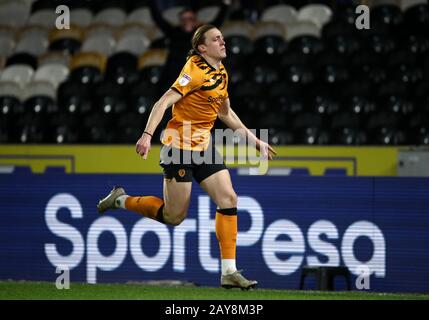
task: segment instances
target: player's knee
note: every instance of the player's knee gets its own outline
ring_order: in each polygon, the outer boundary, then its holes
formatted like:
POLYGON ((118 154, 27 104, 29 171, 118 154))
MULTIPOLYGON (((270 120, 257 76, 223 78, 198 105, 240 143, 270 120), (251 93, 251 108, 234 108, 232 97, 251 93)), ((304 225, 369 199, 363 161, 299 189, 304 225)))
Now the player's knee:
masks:
POLYGON ((225 208, 232 208, 237 207, 238 198, 236 193, 234 191, 230 191, 225 198, 225 202, 226 202, 224 205, 225 208))
POLYGON ((180 211, 174 211, 176 212, 168 211, 164 211, 164 222, 170 225, 175 226, 180 225, 183 221, 185 218, 187 214, 187 211, 182 210, 180 211))
POLYGON ((167 223, 173 226, 177 226, 181 224, 184 221, 185 217, 186 216, 178 216, 170 218, 169 222, 167 223))

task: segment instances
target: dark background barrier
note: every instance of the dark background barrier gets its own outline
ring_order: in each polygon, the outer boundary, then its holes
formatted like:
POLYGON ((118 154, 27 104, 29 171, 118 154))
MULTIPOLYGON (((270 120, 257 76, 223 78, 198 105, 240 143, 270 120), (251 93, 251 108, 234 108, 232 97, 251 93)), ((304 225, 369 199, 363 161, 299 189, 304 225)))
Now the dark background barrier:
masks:
MULTIPOLYGON (((429 180, 424 178, 305 177, 239 176, 232 170, 232 178, 239 200, 238 268, 244 268, 247 277, 257 279, 264 288, 298 289, 300 268, 307 264, 346 265, 353 274, 352 285, 354 289, 359 265, 368 267, 370 272, 370 290, 392 292, 429 292, 429 232, 429 180)), ((18 170, 14 173, 0 175, 0 279, 15 279, 56 281, 55 266, 69 266, 71 282, 120 282, 170 279, 188 281, 202 285, 219 286, 219 251, 214 232, 215 206, 195 183, 188 217, 180 227, 171 228, 122 210, 99 216, 96 210, 98 199, 106 194, 113 185, 123 185, 130 195, 162 195, 162 179, 161 175, 65 174, 54 170, 45 174, 32 174, 25 170, 18 170)), ((305 288, 314 288, 314 281, 308 281, 305 288)), ((337 289, 345 288, 340 279, 336 284, 337 289)))

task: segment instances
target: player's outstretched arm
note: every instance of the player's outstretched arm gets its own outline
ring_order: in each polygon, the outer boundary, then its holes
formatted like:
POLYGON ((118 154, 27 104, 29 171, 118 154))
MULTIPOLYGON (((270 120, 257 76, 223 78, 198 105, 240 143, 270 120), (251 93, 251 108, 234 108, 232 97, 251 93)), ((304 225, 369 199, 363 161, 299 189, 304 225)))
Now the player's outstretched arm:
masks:
POLYGON ((169 89, 154 105, 148 119, 146 127, 142 135, 136 144, 136 152, 146 160, 151 147, 151 141, 153 134, 158 126, 163 117, 166 110, 168 108, 180 100, 182 97, 179 93, 171 89, 169 89))
POLYGON ((272 161, 273 156, 278 153, 267 143, 257 138, 243 123, 238 116, 232 109, 230 105, 230 101, 228 97, 224 102, 221 107, 218 114, 219 119, 228 127, 235 131, 237 130, 245 136, 251 141, 255 143, 256 148, 262 153, 262 155, 272 161))

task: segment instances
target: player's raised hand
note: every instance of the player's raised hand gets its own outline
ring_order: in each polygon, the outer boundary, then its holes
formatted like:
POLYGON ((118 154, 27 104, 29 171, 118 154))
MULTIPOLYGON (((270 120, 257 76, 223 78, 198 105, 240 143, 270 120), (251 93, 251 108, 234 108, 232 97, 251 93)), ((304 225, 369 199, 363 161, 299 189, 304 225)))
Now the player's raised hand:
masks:
POLYGON ((151 147, 151 135, 147 133, 143 133, 143 134, 136 144, 136 151, 139 155, 143 157, 144 160, 146 160, 151 147))
POLYGON ((257 144, 257 148, 260 152, 263 158, 268 158, 268 160, 272 160, 273 158, 277 153, 269 144, 263 141, 259 140, 259 143, 257 144))

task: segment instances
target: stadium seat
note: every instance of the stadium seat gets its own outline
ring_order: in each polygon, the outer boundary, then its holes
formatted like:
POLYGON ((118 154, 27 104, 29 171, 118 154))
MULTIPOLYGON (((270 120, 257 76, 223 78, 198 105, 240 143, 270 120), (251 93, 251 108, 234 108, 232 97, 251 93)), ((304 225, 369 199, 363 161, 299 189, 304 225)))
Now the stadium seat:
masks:
POLYGON ((88 52, 84 53, 82 52, 74 55, 70 64, 70 79, 72 79, 84 83, 92 83, 100 81, 104 72, 106 65, 107 60, 105 56, 99 53, 92 52, 90 53, 88 52))
POLYGON ((269 143, 272 145, 290 145, 295 143, 293 133, 284 129, 274 129, 270 128, 269 131, 269 143))
POLYGON ((323 118, 321 115, 314 113, 303 113, 299 114, 294 118, 292 126, 295 137, 295 143, 300 144, 306 144, 310 145, 317 144, 330 144, 330 137, 328 132, 324 128, 324 123, 323 118))
POLYGON ((107 9, 120 9, 125 12, 128 10, 129 1, 108 0, 92 0, 91 2, 90 0, 91 10, 95 15, 100 12, 107 9))
POLYGON ((37 114, 28 114, 18 119, 16 129, 13 131, 14 141, 22 143, 46 143, 48 139, 49 121, 45 115, 37 114))
POLYGON ((114 38, 117 28, 105 23, 92 23, 92 24, 84 29, 84 40, 94 37, 99 37, 114 38))
POLYGON ((343 110, 357 114, 368 115, 374 113, 376 110, 376 106, 375 102, 365 96, 357 94, 352 94, 354 95, 346 96, 344 99, 344 103, 343 101, 342 108, 343 110))
POLYGON ((169 44, 169 40, 168 37, 163 36, 161 37, 157 37, 152 40, 150 45, 149 49, 167 49, 169 44))
POLYGON ((282 67, 284 75, 282 78, 290 83, 293 83, 305 86, 313 83, 315 77, 312 68, 308 64, 302 63, 294 63, 292 62, 282 67))
POLYGON ((314 65, 315 68, 320 80, 325 84, 333 84, 338 85, 338 83, 344 82, 348 80, 350 76, 348 69, 346 65, 346 61, 344 56, 335 52, 325 51, 320 53, 314 65))
POLYGON ((55 51, 66 51, 72 55, 78 51, 82 44, 84 31, 80 27, 72 25, 70 29, 54 29, 50 32, 49 37, 50 42, 49 49, 55 51))
POLYGON ((233 87, 244 81, 248 76, 249 73, 242 61, 243 60, 238 57, 228 57, 230 58, 223 62, 228 71, 229 81, 229 87, 233 87))
POLYGON ((336 114, 331 118, 330 131, 332 139, 331 143, 339 145, 363 145, 367 143, 367 136, 364 130, 361 129, 362 121, 358 114, 346 111, 336 114))
POLYGON ((319 70, 321 78, 321 79, 324 83, 332 85, 338 85, 338 83, 343 83, 349 79, 350 77, 347 67, 341 64, 334 64, 328 63, 328 64, 321 65, 319 70))
POLYGON ((20 32, 19 39, 16 45, 15 49, 15 53, 28 53, 36 57, 46 52, 49 43, 48 40, 48 29, 41 27, 33 27, 29 28, 26 28, 20 32))
POLYGON ((142 119, 147 119, 149 115, 151 109, 156 100, 157 88, 156 86, 149 83, 139 82, 131 83, 126 90, 127 94, 126 96, 127 106, 127 110, 133 112, 137 112, 142 119))
POLYGON ((70 24, 78 26, 82 28, 86 28, 87 27, 92 23, 94 18, 92 12, 87 8, 76 8, 70 10, 70 24))
POLYGON ((58 88, 59 84, 67 79, 67 78, 69 74, 69 69, 63 65, 59 64, 47 64, 49 65, 42 66, 37 69, 34 75, 34 80, 41 81, 46 81, 51 83, 54 87, 56 89, 58 88))
POLYGON ((361 49, 361 44, 358 37, 357 37, 352 34, 337 34, 330 37, 326 39, 326 43, 329 48, 334 51, 342 55, 350 56, 357 52, 361 49))
POLYGON ((387 80, 387 72, 384 66, 384 61, 380 56, 375 53, 364 50, 361 50, 352 55, 350 63, 350 67, 353 74, 356 80, 367 81, 375 85, 382 83, 387 80))
POLYGON ((429 145, 429 111, 419 111, 410 116, 408 123, 408 132, 410 136, 410 143, 417 145, 429 145))
POLYGON ((119 8, 105 8, 96 14, 93 21, 95 23, 99 23, 108 24, 117 27, 125 23, 126 16, 126 12, 123 9, 119 8))
POLYGON ((201 22, 202 23, 211 23, 216 17, 220 10, 219 6, 206 6, 202 8, 200 8, 197 12, 197 20, 201 22))
POLYGON ((304 21, 304 22, 291 23, 291 24, 286 25, 286 41, 291 42, 294 38, 304 36, 311 36, 317 38, 321 36, 321 28, 312 22, 308 22, 304 21))
POLYGON ((394 38, 387 34, 376 33, 372 34, 367 37, 365 45, 370 51, 380 55, 386 55, 392 52, 396 49, 397 45, 394 38))
POLYGON ((429 112, 429 84, 426 82, 422 82, 421 84, 417 85, 414 89, 412 93, 412 99, 413 99, 416 110, 424 111, 425 112, 429 112))
POLYGON ((123 25, 117 30, 116 35, 117 39, 120 39, 124 37, 131 36, 141 36, 145 37, 149 41, 150 41, 158 36, 163 36, 162 32, 158 29, 151 28, 143 24, 139 23, 127 23, 123 25))
POLYGON ((38 64, 39 68, 42 66, 52 64, 62 65, 68 68, 70 63, 70 56, 65 52, 48 52, 43 55, 41 55, 38 59, 38 64))
POLYGON ((81 51, 82 52, 96 52, 109 56, 114 52, 114 48, 116 44, 116 42, 113 36, 111 36, 103 34, 98 34, 100 35, 93 35, 89 37, 86 38, 82 44, 81 51))
POLYGON ((11 115, 18 113, 22 113, 23 111, 22 103, 21 103, 23 96, 23 90, 20 85, 15 82, 10 81, 6 81, 0 80, 0 118, 4 118, 11 119, 11 115))
POLYGON ((139 79, 145 83, 149 83, 154 85, 159 83, 161 75, 166 58, 166 51, 162 49, 151 49, 144 54, 139 58, 138 65, 139 79))
POLYGON ((184 8, 184 6, 183 6, 177 5, 179 6, 174 6, 167 9, 162 12, 162 15, 164 19, 174 26, 178 26, 180 23, 179 18, 179 14, 184 8))
POLYGON ((70 72, 70 79, 84 83, 95 83, 100 81, 103 77, 101 70, 94 66, 82 66, 74 69, 70 72))
POLYGON ((66 51, 71 55, 72 55, 79 51, 80 48, 82 44, 79 40, 71 38, 61 38, 50 43, 49 46, 49 50, 54 51, 58 51, 62 52, 66 51))
POLYGON ((332 116, 330 126, 330 128, 334 130, 338 128, 360 128, 362 124, 362 121, 358 114, 350 112, 351 111, 342 111, 332 116))
POLYGON ((266 61, 264 62, 272 61, 275 65, 275 60, 278 60, 280 55, 284 53, 286 49, 286 44, 284 40, 285 34, 283 26, 278 23, 274 22, 267 22, 263 23, 259 23, 255 26, 254 35, 254 52, 255 58, 259 61, 266 61))
POLYGON ((145 6, 146 7, 139 7, 130 12, 126 18, 126 23, 136 23, 143 24, 150 27, 155 27, 155 25, 151 15, 150 12, 149 8, 145 6))
POLYGON ((314 36, 310 35, 302 35, 300 36, 294 37, 289 43, 289 52, 301 53, 307 55, 311 55, 313 56, 318 54, 323 51, 324 47, 324 44, 322 40, 314 36))
POLYGON ((222 28, 227 48, 227 57, 225 60, 225 65, 236 69, 248 65, 249 60, 250 56, 253 52, 253 29, 248 23, 236 21, 237 22, 229 22, 225 24, 223 28, 222 28))
POLYGON ((64 144, 69 143, 78 143, 82 142, 79 133, 79 127, 80 117, 73 114, 62 113, 58 113, 51 116, 49 122, 49 128, 46 139, 48 143, 64 144))
POLYGON ((369 117, 367 124, 367 130, 370 136, 369 139, 369 143, 379 145, 403 145, 407 143, 408 139, 406 134, 399 126, 400 122, 399 121, 400 117, 394 113, 388 113, 383 111, 374 114, 369 117))
POLYGON ((256 83, 264 85, 270 85, 280 80, 280 74, 278 68, 279 67, 266 65, 262 64, 264 65, 255 65, 251 72, 250 72, 252 80, 256 83))
POLYGON ((283 24, 276 22, 257 22, 253 27, 253 39, 256 40, 259 38, 269 36, 277 36, 281 38, 285 38, 285 29, 283 24))
POLYGON ((309 21, 314 23, 321 28, 325 24, 331 20, 332 14, 332 10, 327 6, 323 4, 309 4, 300 8, 298 15, 298 21, 309 21))
POLYGON ((299 97, 303 97, 304 93, 303 90, 303 86, 297 85, 293 83, 289 83, 282 81, 279 82, 275 84, 273 84, 265 94, 265 96, 268 92, 268 96, 270 99, 274 99, 283 96, 291 97, 289 96, 299 97))
POLYGON ((137 65, 138 59, 134 54, 127 52, 119 52, 109 57, 107 62, 106 73, 106 78, 118 84, 125 84, 133 82, 138 79, 137 69, 137 65))
POLYGON ((27 65, 33 69, 37 69, 38 64, 37 57, 31 54, 27 53, 15 53, 7 58, 6 65, 6 66, 19 65, 27 65))
POLYGON ((284 24, 288 24, 297 22, 297 17, 298 13, 296 9, 290 5, 284 4, 278 4, 265 8, 261 15, 260 20, 268 22, 278 22, 284 24))
POLYGON ((242 36, 246 38, 252 39, 254 30, 253 26, 249 23, 244 21, 227 21, 221 28, 221 30, 225 39, 228 37, 233 36, 242 36))
POLYGON ((377 92, 377 96, 379 97, 397 95, 406 96, 407 94, 407 87, 400 83, 394 80, 390 80, 392 81, 387 81, 379 86, 377 92))
POLYGON ((238 56, 242 57, 250 55, 253 51, 253 43, 251 39, 247 37, 240 35, 231 35, 226 37, 225 36, 225 41, 227 44, 228 55, 238 56))
POLYGON ((309 111, 323 115, 331 115, 336 113, 340 110, 340 106, 338 102, 327 92, 320 90, 316 89, 315 92, 312 92, 308 104, 308 111, 309 111))
POLYGON ((258 13, 256 9, 251 7, 244 7, 231 10, 229 14, 229 20, 232 21, 246 21, 250 23, 254 23, 257 21, 258 17, 258 13))
POLYGON ((1 144, 12 143, 18 142, 19 141, 14 141, 13 128, 11 124, 13 120, 10 120, 10 118, 0 117, 0 142, 1 144))
POLYGON ((143 54, 143 53, 147 51, 150 45, 150 39, 148 38, 143 34, 138 35, 136 34, 132 35, 131 33, 131 35, 127 35, 120 38, 117 43, 116 45, 115 52, 129 52, 137 56, 139 56, 143 54))
POLYGON ((54 86, 50 82, 46 81, 40 81, 34 80, 25 87, 23 98, 24 110, 27 113, 38 113, 42 114, 49 113, 53 113, 58 110, 56 102, 56 91, 54 86))
POLYGON ((6 33, 0 33, 0 55, 6 57, 13 53, 15 46, 15 42, 13 34, 9 34, 5 32, 6 33))
POLYGON ((321 35, 322 35, 324 39, 329 39, 333 37, 341 35, 344 36, 354 36, 356 37, 359 32, 356 28, 353 21, 353 24, 348 23, 347 21, 341 20, 332 20, 324 25, 321 31, 321 35))
POLYGON ((404 21, 408 28, 417 34, 428 35, 429 25, 429 5, 426 3, 420 3, 406 8, 404 14, 404 21))
POLYGON ((15 0, 4 1, 0 2, 0 20, 2 25, 14 28, 19 28, 23 27, 26 23, 30 13, 30 7, 25 1, 15 0))
POLYGON ((75 113, 86 114, 93 110, 93 106, 90 95, 90 88, 85 84, 80 82, 72 81, 67 81, 60 84, 57 91, 57 98, 59 111, 65 113, 75 113))
POLYGON ((1 74, 1 73, 4 68, 6 63, 6 59, 5 57, 0 55, 0 76, 1 74))
POLYGON ((99 144, 114 143, 116 131, 110 129, 114 127, 113 124, 114 118, 110 114, 94 112, 88 115, 84 119, 83 124, 79 128, 79 135, 81 142, 95 144, 99 144))
POLYGON ((345 24, 351 27, 355 28, 356 14, 356 6, 354 3, 350 2, 344 2, 340 3, 337 3, 337 5, 333 12, 333 14, 330 21, 325 24, 324 27, 329 24, 333 22, 337 22, 345 24))
POLYGON ((50 10, 55 9, 57 4, 52 0, 34 0, 36 1, 31 0, 31 13, 35 13, 35 12, 48 9, 50 10))
POLYGON ((2 73, 0 77, 1 82, 2 81, 9 81, 14 82, 22 88, 24 88, 27 84, 32 79, 34 72, 34 70, 29 66, 28 65, 16 64, 17 65, 12 65, 5 68, 2 73))
POLYGON ((32 13, 28 20, 27 25, 36 26, 40 26, 45 27, 50 29, 54 27, 57 16, 55 10, 49 9, 43 9, 32 13))
POLYGON ((107 80, 104 80, 94 85, 92 95, 94 108, 98 111, 106 113, 120 113, 126 111, 126 104, 123 97, 122 90, 121 86, 115 83, 113 83, 107 80))
POLYGON ((135 0, 130 2, 129 5, 128 11, 131 12, 136 9, 146 7, 148 6, 148 0, 135 0))
POLYGON ((409 8, 419 5, 424 4, 428 3, 427 2, 426 0, 401 0, 401 8, 404 12, 405 11, 409 8))
POLYGON ((415 109, 414 104, 410 100, 403 96, 394 94, 392 95, 380 97, 379 103, 381 107, 381 109, 386 111, 387 112, 392 112, 397 114, 401 116, 406 116, 410 114, 415 111, 415 109))
POLYGON ((122 114, 118 116, 116 123, 116 133, 114 137, 114 143, 121 143, 134 144, 141 136, 144 129, 145 123, 144 118, 139 113, 135 112, 127 112, 122 114))
POLYGON ((290 127, 289 124, 291 121, 290 122, 290 118, 281 116, 276 112, 274 112, 270 110, 264 112, 260 118, 258 119, 259 123, 259 128, 264 129, 271 129, 284 130, 290 127))
POLYGON ((383 23, 392 27, 396 27, 402 23, 403 19, 402 12, 400 7, 394 4, 381 4, 372 7, 370 11, 370 20, 376 22, 383 23))
POLYGON ((331 144, 338 145, 365 145, 368 143, 368 139, 367 134, 364 130, 356 128, 350 127, 339 127, 330 132, 332 137, 331 144))
POLYGON ((330 291, 334 290, 335 277, 339 276, 344 277, 346 282, 347 290, 351 291, 351 278, 349 269, 345 266, 304 266, 301 272, 299 289, 301 290, 304 289, 304 282, 306 277, 310 275, 315 275, 316 281, 316 290, 325 291, 330 291))
POLYGON ((139 79, 145 83, 150 83, 156 85, 157 83, 158 85, 161 78, 162 71, 164 67, 162 66, 148 66, 143 68, 139 69, 139 79))
POLYGON ((403 51, 404 50, 406 50, 412 53, 412 54, 423 55, 429 52, 429 39, 425 36, 417 34, 406 34, 402 39, 401 43, 403 51))

